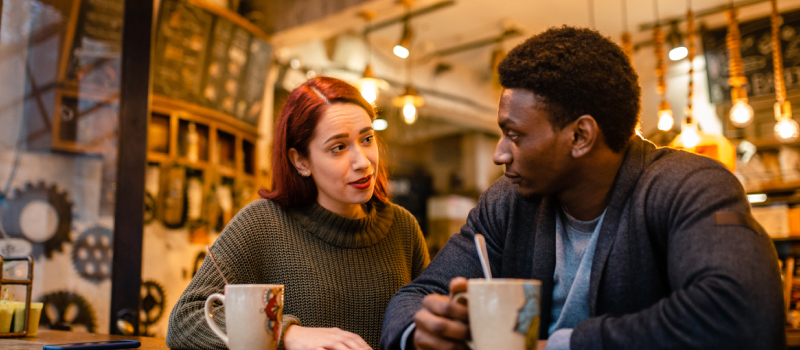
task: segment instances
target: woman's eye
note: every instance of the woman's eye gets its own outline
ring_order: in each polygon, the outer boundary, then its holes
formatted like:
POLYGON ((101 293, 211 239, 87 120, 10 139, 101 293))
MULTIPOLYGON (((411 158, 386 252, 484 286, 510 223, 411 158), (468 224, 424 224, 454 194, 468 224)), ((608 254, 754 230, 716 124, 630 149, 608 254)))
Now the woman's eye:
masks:
POLYGON ((342 145, 338 145, 334 147, 330 150, 334 153, 337 153, 342 151, 343 149, 344 151, 344 146, 342 145))
POLYGON ((365 138, 363 142, 367 143, 371 143, 373 140, 374 136, 369 136, 365 138))

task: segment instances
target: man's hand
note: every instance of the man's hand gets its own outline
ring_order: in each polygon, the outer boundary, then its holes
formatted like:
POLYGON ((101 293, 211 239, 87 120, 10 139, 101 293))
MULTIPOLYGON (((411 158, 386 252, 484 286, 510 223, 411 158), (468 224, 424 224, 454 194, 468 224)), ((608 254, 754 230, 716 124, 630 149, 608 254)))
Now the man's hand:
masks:
POLYGON ((362 339, 359 335, 336 328, 315 328, 293 325, 289 327, 284 335, 284 345, 287 350, 314 350, 318 349, 335 350, 371 350, 370 346, 362 339))
POLYGON ((467 307, 452 300, 453 295, 467 290, 467 280, 461 276, 450 281, 450 296, 435 294, 429 295, 424 298, 421 310, 417 312, 414 318, 416 329, 414 333, 414 343, 417 350, 436 349, 452 350, 457 349, 468 349, 465 342, 469 334, 468 321, 468 312, 467 307))

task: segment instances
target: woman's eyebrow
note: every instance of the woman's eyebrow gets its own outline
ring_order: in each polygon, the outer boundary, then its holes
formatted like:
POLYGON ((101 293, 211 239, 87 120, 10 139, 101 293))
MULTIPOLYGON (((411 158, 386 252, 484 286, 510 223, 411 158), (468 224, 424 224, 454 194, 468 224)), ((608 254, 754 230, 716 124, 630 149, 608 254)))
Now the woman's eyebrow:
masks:
POLYGON ((331 137, 324 142, 325 143, 326 143, 332 140, 341 138, 345 138, 349 137, 349 134, 347 133, 340 133, 342 134, 337 134, 331 137))
MULTIPOLYGON (((324 143, 326 143, 332 140, 341 138, 345 138, 349 137, 349 133, 342 133, 334 135, 325 141, 324 143)), ((366 126, 358 133, 361 134, 365 133, 371 130, 373 130, 372 126, 366 126)))

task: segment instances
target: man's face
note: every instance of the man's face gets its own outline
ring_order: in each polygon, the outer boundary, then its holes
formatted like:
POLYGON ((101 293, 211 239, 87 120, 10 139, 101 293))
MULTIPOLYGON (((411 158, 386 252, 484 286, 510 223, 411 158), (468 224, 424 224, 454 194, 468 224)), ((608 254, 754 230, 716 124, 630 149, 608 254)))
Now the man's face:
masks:
POLYGON ((532 92, 522 89, 504 89, 500 99, 498 115, 498 123, 502 131, 502 136, 497 145, 493 158, 494 162, 499 165, 505 165, 505 174, 511 182, 517 184, 519 193, 525 197, 550 195, 560 192, 566 185, 570 178, 569 166, 572 159, 571 154, 572 132, 566 128, 555 131, 550 121, 550 114, 532 92))

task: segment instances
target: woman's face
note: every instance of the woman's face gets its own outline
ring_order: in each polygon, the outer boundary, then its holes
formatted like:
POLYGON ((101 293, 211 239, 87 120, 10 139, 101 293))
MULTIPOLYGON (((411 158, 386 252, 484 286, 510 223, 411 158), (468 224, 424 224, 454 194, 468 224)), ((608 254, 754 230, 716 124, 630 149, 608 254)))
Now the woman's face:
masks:
POLYGON ((348 103, 336 103, 330 105, 318 121, 309 144, 307 158, 300 155, 294 150, 290 151, 295 166, 302 175, 305 170, 310 174, 318 189, 317 201, 320 205, 333 212, 345 216, 352 216, 361 210, 361 205, 370 200, 374 190, 379 154, 370 116, 362 107, 348 103))

